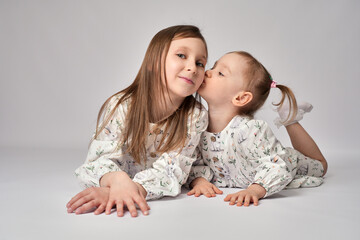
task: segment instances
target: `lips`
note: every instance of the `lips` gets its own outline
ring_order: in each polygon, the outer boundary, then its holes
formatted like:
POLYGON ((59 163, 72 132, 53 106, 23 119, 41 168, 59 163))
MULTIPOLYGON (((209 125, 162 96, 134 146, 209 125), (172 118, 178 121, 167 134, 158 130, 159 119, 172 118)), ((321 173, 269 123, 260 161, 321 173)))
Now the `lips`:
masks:
POLYGON ((194 84, 193 80, 192 80, 188 78, 179 76, 181 77, 178 77, 182 79, 186 81, 184 82, 186 82, 190 84, 194 84))

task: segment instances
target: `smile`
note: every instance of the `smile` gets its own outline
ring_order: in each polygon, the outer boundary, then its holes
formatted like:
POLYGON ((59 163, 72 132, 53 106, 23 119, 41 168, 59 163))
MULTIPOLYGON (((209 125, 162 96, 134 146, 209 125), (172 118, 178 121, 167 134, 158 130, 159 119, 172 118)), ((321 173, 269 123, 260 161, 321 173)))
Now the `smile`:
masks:
POLYGON ((185 77, 181 77, 180 75, 179 79, 180 78, 184 80, 186 80, 184 81, 190 84, 194 84, 194 82, 190 79, 185 77))

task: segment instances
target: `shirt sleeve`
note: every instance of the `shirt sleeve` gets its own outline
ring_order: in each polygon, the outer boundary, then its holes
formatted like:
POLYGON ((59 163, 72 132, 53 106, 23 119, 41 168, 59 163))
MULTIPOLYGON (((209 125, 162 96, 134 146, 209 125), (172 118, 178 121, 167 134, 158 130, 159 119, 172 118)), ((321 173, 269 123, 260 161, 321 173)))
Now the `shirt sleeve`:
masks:
POLYGON ((201 153, 200 146, 199 144, 196 148, 196 154, 197 158, 195 162, 193 164, 190 171, 189 176, 189 177, 185 186, 185 187, 190 188, 190 185, 193 180, 197 178, 202 177, 206 179, 207 181, 211 182, 212 178, 213 178, 214 174, 210 167, 204 163, 201 153))
POLYGON ((152 167, 138 173, 134 176, 133 181, 142 185, 147 192, 146 200, 157 199, 166 196, 178 196, 181 192, 181 186, 186 183, 193 163, 196 159, 196 152, 195 150, 200 140, 201 133, 206 130, 208 123, 208 117, 207 112, 204 108, 200 109, 196 107, 192 116, 189 117, 188 124, 188 131, 186 143, 184 147, 181 151, 177 150, 164 153, 153 163, 152 167))
MULTIPOLYGON (((123 129, 123 125, 125 118, 126 106, 127 100, 125 102, 119 105, 116 110, 113 117, 101 132, 96 139, 93 139, 90 145, 85 163, 75 170, 75 174, 80 182, 80 185, 85 188, 95 186, 100 186, 99 181, 104 174, 115 171, 122 171, 120 167, 113 161, 115 155, 121 155, 122 151, 118 147, 121 135, 121 129, 123 129)), ((104 120, 108 116, 109 112, 114 108, 119 97, 114 96, 106 106, 104 120)))
POLYGON ((251 141, 247 141, 247 145, 245 151, 256 167, 254 173, 254 180, 250 185, 255 183, 260 185, 265 188, 267 194, 263 197, 267 197, 284 189, 288 183, 290 183, 293 177, 292 174, 291 164, 287 161, 286 156, 285 149, 276 138, 266 122, 259 120, 252 120, 248 122, 247 127, 249 127, 249 133, 248 138, 253 140, 251 141))

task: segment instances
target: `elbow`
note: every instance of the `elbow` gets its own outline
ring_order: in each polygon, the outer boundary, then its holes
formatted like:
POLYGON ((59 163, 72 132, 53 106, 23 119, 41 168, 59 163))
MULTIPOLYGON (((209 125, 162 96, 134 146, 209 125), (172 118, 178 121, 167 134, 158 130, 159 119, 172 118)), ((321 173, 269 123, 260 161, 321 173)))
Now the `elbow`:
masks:
POLYGON ((322 165, 323 169, 322 177, 323 176, 327 173, 328 167, 328 165, 327 161, 323 155, 321 154, 322 155, 316 158, 315 158, 318 162, 319 160, 322 165))
POLYGON ((327 172, 328 168, 328 164, 325 158, 324 157, 322 161, 321 159, 321 163, 323 167, 323 175, 321 176, 324 176, 327 172))

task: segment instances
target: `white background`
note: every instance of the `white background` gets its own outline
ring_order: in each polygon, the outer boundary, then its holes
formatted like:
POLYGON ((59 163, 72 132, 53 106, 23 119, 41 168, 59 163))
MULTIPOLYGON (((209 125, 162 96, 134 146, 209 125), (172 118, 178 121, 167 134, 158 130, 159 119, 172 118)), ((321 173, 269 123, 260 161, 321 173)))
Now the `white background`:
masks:
MULTIPOLYGON (((355 239, 359 236, 360 212, 358 201, 360 196, 358 175, 359 163, 359 104, 358 95, 360 88, 360 1, 281 0, 273 1, 187 1, 98 1, 92 0, 34 1, 0 0, 0 232, 0 239, 98 239, 106 235, 113 238, 117 236, 165 239, 215 239, 230 237, 254 239, 258 237, 272 239, 316 239, 320 238, 333 239, 355 239), (184 194, 174 199, 167 198, 149 203, 152 208, 150 216, 133 219, 128 215, 123 219, 103 215, 95 217, 91 214, 77 216, 66 213, 65 203, 79 191, 73 172, 85 159, 88 143, 95 126, 98 110, 107 97, 129 85, 136 76, 151 38, 161 29, 178 24, 193 24, 199 27, 208 43, 209 53, 208 68, 227 51, 247 50, 264 64, 276 81, 293 89, 299 101, 308 101, 314 105, 314 110, 303 119, 302 124, 314 138, 329 161, 329 171, 322 187, 311 189, 286 190, 269 199, 261 200, 261 206, 231 210, 218 197, 214 200, 187 198, 184 194)), ((256 117, 269 121, 275 133, 285 145, 290 146, 284 127, 278 130, 271 124, 276 115, 271 109, 271 103, 279 100, 279 91, 274 89, 266 104, 256 117)))
MULTIPOLYGON (((236 50, 248 51, 261 61, 277 82, 287 85, 293 89, 299 101, 310 101, 314 106, 313 112, 305 117, 303 125, 315 139, 325 154, 335 151, 359 153, 359 105, 358 94, 360 87, 360 14, 360 1, 167 1, 9 1, 1 0, 0 5, 0 112, 0 146, 8 147, 63 148, 81 148, 85 151, 94 127, 98 110, 107 97, 129 85, 137 74, 151 38, 161 29, 175 24, 193 24, 198 26, 207 40, 209 51, 208 68, 226 52, 236 50)), ((275 113, 265 110, 259 115, 269 121, 275 118, 275 113)), ((279 100, 279 90, 268 99, 268 105, 279 100)), ((283 128, 277 135, 286 143, 283 128)))

